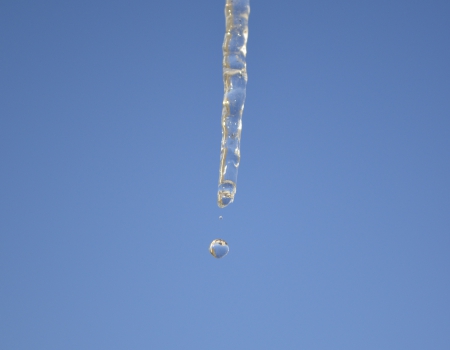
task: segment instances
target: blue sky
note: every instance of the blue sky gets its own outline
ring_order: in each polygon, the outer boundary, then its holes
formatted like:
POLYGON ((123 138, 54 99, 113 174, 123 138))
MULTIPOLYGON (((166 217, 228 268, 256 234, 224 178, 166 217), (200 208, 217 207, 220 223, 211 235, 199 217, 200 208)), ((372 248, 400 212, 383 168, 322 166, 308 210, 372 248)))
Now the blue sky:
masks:
POLYGON ((1 349, 347 349, 448 349, 450 345, 450 44, 450 3, 446 1, 251 1, 247 63, 249 77, 243 121, 240 168, 235 202, 223 210, 216 203, 221 131, 220 122, 223 87, 221 70, 224 29, 224 1, 167 2, 127 1, 44 1, 4 1, 0 7, 0 337, 1 349), (207 250, 211 241, 220 237, 230 244, 230 254, 221 260, 214 259, 207 250))

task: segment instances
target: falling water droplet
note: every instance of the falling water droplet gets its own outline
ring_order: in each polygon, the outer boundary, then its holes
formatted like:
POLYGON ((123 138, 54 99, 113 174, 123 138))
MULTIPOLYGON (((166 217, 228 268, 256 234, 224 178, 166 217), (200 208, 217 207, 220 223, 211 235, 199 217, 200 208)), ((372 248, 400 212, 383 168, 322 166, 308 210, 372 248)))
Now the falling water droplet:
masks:
POLYGON ((228 245, 224 240, 220 239, 216 239, 211 242, 210 247, 209 249, 211 254, 216 258, 221 258, 228 254, 229 250, 229 246, 228 245))

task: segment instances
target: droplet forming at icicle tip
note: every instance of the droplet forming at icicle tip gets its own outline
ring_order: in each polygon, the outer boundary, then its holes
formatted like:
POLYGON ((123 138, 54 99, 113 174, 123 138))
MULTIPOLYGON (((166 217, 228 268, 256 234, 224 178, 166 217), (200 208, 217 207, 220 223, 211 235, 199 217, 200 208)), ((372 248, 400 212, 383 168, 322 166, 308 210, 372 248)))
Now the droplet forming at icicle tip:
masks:
POLYGON ((218 197, 218 205, 221 209, 225 207, 233 202, 236 191, 236 184, 230 181, 227 182, 222 184, 219 184, 218 197))
POLYGON ((218 200, 218 206, 221 208, 223 208, 233 202, 234 198, 234 196, 232 196, 228 193, 220 193, 219 191, 218 200))
POLYGON ((219 259, 227 255, 229 251, 229 248, 228 243, 221 239, 216 239, 212 241, 210 245, 209 250, 212 256, 219 259))

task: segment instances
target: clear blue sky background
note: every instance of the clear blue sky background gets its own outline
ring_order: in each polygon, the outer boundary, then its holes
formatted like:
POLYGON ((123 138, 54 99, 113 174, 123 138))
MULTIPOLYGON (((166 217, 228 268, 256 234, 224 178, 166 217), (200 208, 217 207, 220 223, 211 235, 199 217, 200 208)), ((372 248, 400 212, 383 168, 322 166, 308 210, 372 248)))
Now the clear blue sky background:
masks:
POLYGON ((223 89, 221 65, 224 30, 224 1, 2 1, 0 8, 0 349, 243 349, 450 349, 450 1, 252 1, 247 61, 249 77, 243 123, 241 163, 236 200, 229 208, 219 209, 216 204, 221 131, 220 120, 223 89), (218 261, 208 253, 209 243, 217 237, 227 240, 231 253, 218 261))

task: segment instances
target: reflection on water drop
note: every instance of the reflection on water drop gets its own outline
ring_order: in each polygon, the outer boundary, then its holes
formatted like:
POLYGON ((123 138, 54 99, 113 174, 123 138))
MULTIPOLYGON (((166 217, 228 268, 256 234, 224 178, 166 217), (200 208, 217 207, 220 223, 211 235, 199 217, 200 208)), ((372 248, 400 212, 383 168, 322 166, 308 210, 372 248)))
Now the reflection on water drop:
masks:
POLYGON ((222 220, 224 218, 221 216, 219 216, 219 219, 222 220))
POLYGON ((216 239, 212 241, 209 249, 211 254, 216 258, 221 258, 228 254, 229 250, 229 246, 228 245, 224 240, 220 239, 216 239))

